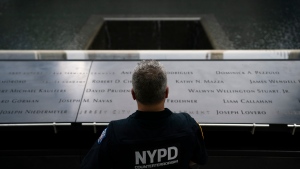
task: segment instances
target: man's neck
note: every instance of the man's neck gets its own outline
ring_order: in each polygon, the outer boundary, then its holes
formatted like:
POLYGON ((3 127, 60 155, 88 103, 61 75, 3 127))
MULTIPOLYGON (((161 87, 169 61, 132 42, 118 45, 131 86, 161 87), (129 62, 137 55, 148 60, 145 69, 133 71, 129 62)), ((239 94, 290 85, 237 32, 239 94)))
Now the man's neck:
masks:
POLYGON ((164 105, 164 101, 157 104, 151 105, 145 105, 138 102, 137 105, 138 103, 138 110, 141 111, 145 111, 150 112, 148 111, 154 112, 163 111, 165 109, 164 105))

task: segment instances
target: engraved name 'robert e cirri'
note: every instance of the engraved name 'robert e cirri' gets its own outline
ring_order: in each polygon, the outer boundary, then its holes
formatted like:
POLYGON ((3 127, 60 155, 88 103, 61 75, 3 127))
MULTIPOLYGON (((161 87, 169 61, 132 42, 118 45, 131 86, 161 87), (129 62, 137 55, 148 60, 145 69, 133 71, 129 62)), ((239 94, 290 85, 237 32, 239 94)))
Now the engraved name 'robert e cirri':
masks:
POLYGON ((224 110, 216 110, 217 115, 235 115, 239 114, 244 115, 265 115, 267 114, 266 111, 249 110, 230 110, 232 111, 224 110))
POLYGON ((264 104, 273 103, 273 101, 271 100, 250 100, 246 99, 234 100, 223 99, 223 103, 247 103, 260 104, 264 104))

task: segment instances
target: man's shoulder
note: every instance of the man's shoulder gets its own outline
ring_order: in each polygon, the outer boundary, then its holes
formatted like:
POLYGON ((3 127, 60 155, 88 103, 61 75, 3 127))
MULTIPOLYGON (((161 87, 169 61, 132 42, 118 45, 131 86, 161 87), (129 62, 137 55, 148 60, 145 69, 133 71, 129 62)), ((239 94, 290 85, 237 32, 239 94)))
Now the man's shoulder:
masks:
POLYGON ((119 119, 110 121, 108 127, 109 128, 114 130, 117 129, 124 128, 124 126, 130 127, 131 122, 132 124, 132 120, 131 116, 133 115, 131 115, 126 118, 119 119))
POLYGON ((128 122, 128 118, 122 118, 124 119, 113 120, 109 123, 109 127, 118 126, 123 126, 127 124, 128 122))
POLYGON ((193 117, 189 114, 185 112, 181 112, 179 113, 173 113, 172 116, 173 116, 172 121, 177 124, 183 126, 188 126, 194 129, 195 128, 200 128, 198 127, 199 125, 193 117))
POLYGON ((194 121, 193 117, 189 116, 191 115, 185 112, 181 112, 179 113, 173 113, 172 116, 174 116, 174 117, 179 119, 188 121, 189 122, 194 121))

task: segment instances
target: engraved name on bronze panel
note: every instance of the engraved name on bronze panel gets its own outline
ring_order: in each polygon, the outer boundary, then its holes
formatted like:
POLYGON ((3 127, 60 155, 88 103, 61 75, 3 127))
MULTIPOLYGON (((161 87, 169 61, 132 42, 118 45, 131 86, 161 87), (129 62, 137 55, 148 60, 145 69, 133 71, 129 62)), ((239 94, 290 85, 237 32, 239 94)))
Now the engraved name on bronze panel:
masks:
POLYGON ((132 61, 104 61, 100 62, 95 62, 93 61, 88 80, 84 93, 77 120, 77 122, 109 122, 109 121, 127 117, 131 114, 136 110, 136 102, 132 99, 131 94, 132 83, 131 82, 131 77, 133 69, 138 62, 132 61))
MULTIPOLYGON (((300 67, 299 62, 295 61, 162 61, 166 68, 168 76, 168 83, 170 91, 169 96, 166 100, 166 106, 175 112, 186 112, 195 118, 197 122, 202 123, 282 123, 286 124, 295 123, 300 123, 300 67)), ((93 62, 91 70, 78 116, 77 122, 107 122, 126 117, 136 110, 136 103, 131 97, 131 79, 132 71, 137 62, 135 61, 104 61, 100 62, 93 62)))
POLYGON ((0 92, 1 96, 0 101, 0 123, 30 123, 53 122, 75 122, 82 96, 89 72, 91 62, 41 61, 27 61, 23 62, 17 61, 6 61, 0 63, 0 92))

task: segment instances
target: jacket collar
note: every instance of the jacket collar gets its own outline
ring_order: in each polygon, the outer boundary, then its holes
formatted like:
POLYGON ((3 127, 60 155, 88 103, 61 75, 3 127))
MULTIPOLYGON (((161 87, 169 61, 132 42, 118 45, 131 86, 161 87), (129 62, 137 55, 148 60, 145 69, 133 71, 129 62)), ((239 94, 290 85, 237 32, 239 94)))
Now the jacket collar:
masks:
POLYGON ((158 119, 167 117, 173 113, 167 108, 166 108, 162 111, 154 112, 142 111, 138 111, 138 110, 134 113, 132 117, 138 119, 158 119))

